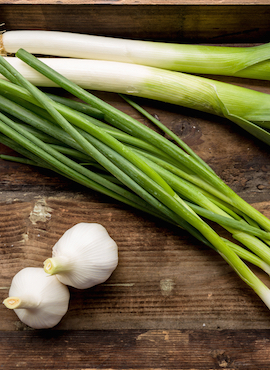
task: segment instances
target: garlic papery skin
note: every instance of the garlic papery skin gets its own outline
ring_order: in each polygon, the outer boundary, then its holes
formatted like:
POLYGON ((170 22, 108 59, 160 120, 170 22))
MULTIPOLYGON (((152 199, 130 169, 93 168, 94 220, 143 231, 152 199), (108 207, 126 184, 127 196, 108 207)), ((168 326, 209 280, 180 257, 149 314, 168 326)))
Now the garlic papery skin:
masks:
POLYGON ((8 297, 3 302, 8 309, 13 309, 21 321, 30 327, 37 329, 45 329, 53 327, 58 324, 67 311, 70 297, 69 289, 56 278, 56 276, 49 276, 45 272, 43 268, 28 267, 21 270, 13 277, 8 297))
POLYGON ((79 223, 66 231, 54 246, 52 253, 52 258, 47 259, 44 263, 44 271, 52 275, 56 274, 57 278, 64 284, 79 289, 86 289, 102 283, 108 279, 117 266, 118 262, 118 247, 115 241, 111 238, 106 229, 101 225, 97 223, 79 223))

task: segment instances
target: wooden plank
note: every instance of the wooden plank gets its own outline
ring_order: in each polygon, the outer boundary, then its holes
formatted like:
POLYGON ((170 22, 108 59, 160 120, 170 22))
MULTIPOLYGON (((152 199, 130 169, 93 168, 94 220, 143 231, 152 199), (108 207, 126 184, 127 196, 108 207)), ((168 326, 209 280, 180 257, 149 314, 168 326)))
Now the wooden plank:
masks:
POLYGON ((1 22, 5 23, 5 29, 35 29, 58 30, 110 36, 127 37, 138 39, 147 39, 185 42, 206 42, 210 43, 227 42, 267 42, 270 29, 269 19, 270 5, 257 5, 247 6, 222 4, 217 6, 213 5, 142 5, 138 4, 130 5, 112 6, 118 2, 95 5, 91 4, 65 5, 67 3, 43 4, 39 1, 31 6, 23 4, 19 5, 17 1, 7 2, 0 6, 1 22))
MULTIPOLYGON (((39 4, 66 5, 105 5, 122 6, 126 5, 130 6, 135 5, 149 5, 153 6, 174 5, 180 6, 179 5, 204 5, 208 6, 211 5, 222 6, 233 5, 242 6, 265 5, 269 5, 269 2, 266 0, 192 0, 170 0, 166 1, 162 0, 110 0, 106 1, 102 0, 62 0, 60 1, 56 0, 32 0, 31 3, 33 5, 39 4)), ((26 0, 1 0, 0 4, 30 4, 26 0)))
MULTIPOLYGON (((69 310, 57 328, 66 330, 89 329, 191 329, 204 328, 211 329, 238 328, 269 328, 269 311, 259 299, 218 255, 202 245, 185 233, 119 205, 82 199, 78 195, 76 200, 72 200, 72 195, 66 198, 60 192, 59 197, 46 198, 34 196, 32 200, 1 204, 1 233, 0 244, 1 258, 0 297, 2 301, 7 297, 9 285, 14 274, 24 267, 30 266, 41 267, 44 260, 50 256, 52 247, 66 229, 79 222, 97 222, 105 226, 119 246, 119 265, 109 280, 105 283, 87 290, 79 290, 71 289, 71 298, 69 310)), ((19 321, 15 313, 1 306, 0 326, 2 330, 27 330, 26 326, 19 321)), ((262 211, 269 217, 266 204, 259 204, 257 208, 262 211)), ((255 269, 261 279, 267 283, 267 277, 255 269)))
MULTIPOLYGON (((105 283, 84 291, 70 289, 71 297, 69 311, 54 330, 41 331, 32 330, 20 322, 15 314, 2 305, 0 315, 0 367, 8 370, 21 369, 175 369, 270 369, 269 350, 269 311, 255 294, 216 253, 202 245, 186 233, 99 194, 93 192, 45 170, 0 160, 0 301, 7 297, 12 276, 22 268, 28 266, 42 266, 44 259, 50 256, 51 248, 66 229, 81 221, 102 223, 119 245, 119 265, 109 280, 105 283)), ((158 1, 133 0, 107 1, 50 1, 0 0, 0 22, 5 22, 5 29, 50 29, 127 37, 189 42, 246 44, 266 42, 270 30, 268 1, 248 0, 201 1, 169 0, 166 4, 157 6, 158 1)), ((236 192, 270 218, 269 195, 270 180, 269 161, 269 148, 224 119, 186 109, 148 101, 139 100, 144 106, 190 145, 236 192)), ((128 107, 115 94, 97 93, 103 98, 145 123, 150 124, 128 107)), ((270 93, 269 83, 245 80, 242 85, 270 93)), ((253 270, 269 286, 268 277, 257 269, 253 270)), ((15 154, 0 144, 0 153, 15 154)), ((225 81, 240 84, 239 80, 229 78, 225 81)))
POLYGON ((230 370, 239 369, 253 370, 258 369, 269 369, 269 353, 270 349, 269 336, 269 330, 230 330, 220 331, 198 330, 129 330, 127 331, 62 331, 58 332, 52 331, 39 332, 35 331, 25 332, 0 332, 0 362, 3 368, 9 370, 18 368, 23 369, 55 369, 59 370, 70 369, 74 370, 91 369, 172 369, 191 370, 226 369, 230 370))

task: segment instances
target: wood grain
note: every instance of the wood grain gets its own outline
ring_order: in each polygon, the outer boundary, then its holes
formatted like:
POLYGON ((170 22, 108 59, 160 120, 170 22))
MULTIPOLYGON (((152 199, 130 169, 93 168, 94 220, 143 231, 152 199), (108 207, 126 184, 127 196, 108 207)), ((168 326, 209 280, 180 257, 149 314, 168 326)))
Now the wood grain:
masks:
MULTIPOLYGON (((31 4, 35 5, 35 4, 70 5, 108 5, 119 6, 123 7, 124 5, 133 6, 131 5, 139 6, 137 5, 150 6, 176 5, 178 6, 182 5, 186 6, 188 5, 219 6, 235 5, 239 6, 268 5, 270 3, 266 0, 166 0, 168 1, 160 0, 101 0, 31 0, 31 4)), ((29 4, 28 0, 1 0, 0 3, 7 4, 29 4)))
POLYGON ((103 331, 53 331, 39 332, 35 331, 14 333, 10 332, 0 333, 0 360, 4 369, 56 369, 60 370, 69 369, 75 370, 106 369, 149 369, 156 370, 160 369, 203 370, 227 369, 231 370, 242 369, 252 370, 257 369, 269 369, 269 353, 270 347, 269 338, 270 330, 230 330, 220 331, 198 330, 135 330, 103 331), (10 343, 15 346, 10 350, 10 343))
MULTIPOLYGON (((0 306, 0 368, 7 370, 20 369, 193 369, 239 369, 256 370, 270 368, 269 348, 270 312, 251 289, 238 277, 221 257, 201 244, 183 231, 85 188, 46 170, 0 160, 0 301, 7 297, 12 277, 22 268, 28 266, 40 266, 51 253, 52 247, 66 229, 81 221, 102 223, 119 246, 119 265, 108 281, 85 291, 70 289, 71 298, 68 312, 55 329, 44 331, 33 331, 20 322, 15 313, 0 306)), ((125 37, 187 42, 246 44, 267 42, 270 29, 268 0, 172 1, 167 2, 136 0, 102 1, 0 0, 0 23, 6 23, 1 29, 38 29, 59 30, 125 37)), ((270 195, 269 148, 227 120, 187 109, 139 99, 141 104, 170 128, 199 154, 234 191, 270 218, 270 195)), ((149 126, 148 122, 126 105, 116 95, 101 92, 96 94, 149 126)), ((227 82, 238 84, 269 93, 269 83, 265 82, 227 78, 227 82)), ((269 280, 260 270, 253 270, 269 287, 269 280)), ((0 145, 0 153, 16 154, 5 146, 0 145)), ((216 228, 223 236, 225 231, 216 228)))
POLYGON ((166 2, 157 6, 151 2, 145 6, 135 0, 130 6, 125 3, 117 6, 118 1, 111 1, 102 3, 90 2, 91 4, 79 2, 75 5, 64 2, 54 1, 52 5, 47 1, 31 1, 31 7, 28 1, 6 0, 0 6, 1 22, 5 23, 3 29, 9 30, 16 29, 35 29, 58 30, 83 33, 140 39, 186 42, 205 42, 209 43, 230 42, 269 42, 270 25, 269 20, 270 7, 267 0, 263 1, 252 1, 249 7, 240 1, 228 3, 226 0, 218 3, 212 2, 207 3, 203 2, 199 5, 192 1, 182 4, 170 5, 166 2))
MULTIPOLYGON (((250 289, 239 279, 228 265, 217 255, 203 246, 185 233, 167 226, 162 223, 113 204, 81 200, 73 201, 69 198, 38 198, 30 202, 25 202, 2 205, 1 212, 3 218, 6 222, 1 221, 1 281, 0 300, 6 298, 11 280, 14 274, 24 267, 31 266, 42 266, 43 261, 51 255, 51 248, 64 231, 78 222, 98 222, 105 226, 119 246, 119 266, 107 282, 91 289, 82 291, 71 289, 70 309, 57 328, 66 330, 87 329, 157 329, 161 328, 174 329, 193 329, 206 327, 210 329, 229 328, 269 328, 269 311, 250 289)), ((1 330, 27 330, 26 326, 20 323, 16 315, 2 306, 0 320, 1 330)), ((260 277, 267 282, 266 277, 258 271, 260 277)), ((257 208, 266 211, 261 206, 257 208)))

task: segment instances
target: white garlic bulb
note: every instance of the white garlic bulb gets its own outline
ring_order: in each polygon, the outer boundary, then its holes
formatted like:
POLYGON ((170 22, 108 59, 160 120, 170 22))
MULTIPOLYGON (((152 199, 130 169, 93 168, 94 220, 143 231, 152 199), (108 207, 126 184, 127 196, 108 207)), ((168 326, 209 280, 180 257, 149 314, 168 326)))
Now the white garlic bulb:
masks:
POLYGON ((102 225, 95 223, 78 223, 63 234, 63 235, 53 247, 52 258, 47 259, 44 263, 44 270, 49 274, 56 274, 57 278, 64 284, 80 289, 87 289, 103 282, 107 280, 115 269, 118 263, 118 248, 116 243, 109 235, 107 231, 102 225))
POLYGON ((22 322, 35 329, 44 329, 53 327, 58 324, 67 311, 69 302, 70 294, 68 288, 64 285, 54 276, 49 276, 45 273, 43 268, 28 267, 19 271, 13 278, 9 292, 9 297, 4 300, 5 306, 10 309, 13 309, 22 322))

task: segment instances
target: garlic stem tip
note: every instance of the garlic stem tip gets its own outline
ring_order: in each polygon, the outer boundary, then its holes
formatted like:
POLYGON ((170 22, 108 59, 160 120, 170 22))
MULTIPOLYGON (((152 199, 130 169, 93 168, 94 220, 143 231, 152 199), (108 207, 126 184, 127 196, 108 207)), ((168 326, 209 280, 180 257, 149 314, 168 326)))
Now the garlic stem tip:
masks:
POLYGON ((52 260, 53 259, 49 258, 45 260, 44 263, 44 271, 49 274, 53 274, 53 269, 54 271, 53 266, 52 260))
POLYGON ((15 309, 19 306, 21 302, 20 298, 16 297, 10 297, 6 298, 3 302, 3 303, 7 308, 11 309, 15 309))

